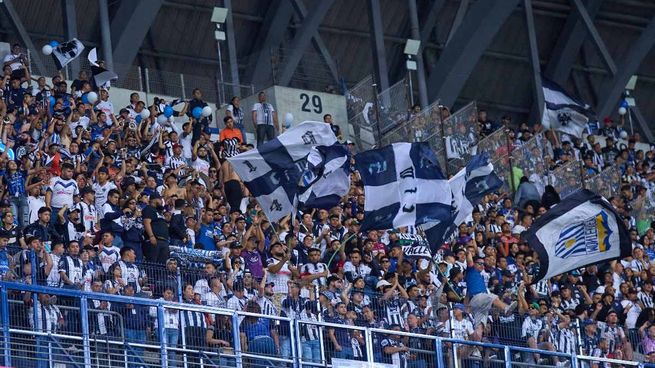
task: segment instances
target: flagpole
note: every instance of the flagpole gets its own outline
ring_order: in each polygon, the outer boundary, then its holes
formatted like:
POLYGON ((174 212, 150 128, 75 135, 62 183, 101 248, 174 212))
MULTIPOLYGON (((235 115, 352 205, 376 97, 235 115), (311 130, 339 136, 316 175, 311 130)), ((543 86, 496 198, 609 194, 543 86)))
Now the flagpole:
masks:
POLYGON ((444 171, 447 179, 448 177, 449 179, 449 171, 448 158, 446 144, 447 144, 445 134, 444 124, 443 113, 443 109, 441 105, 438 105, 437 108, 439 109, 440 123, 441 136, 442 140, 445 164, 444 171))
POLYGON ((376 119, 377 137, 376 142, 377 148, 381 148, 382 142, 382 138, 380 126, 381 122, 380 117, 379 104, 377 90, 377 84, 375 83, 371 85, 373 91, 374 103, 374 104, 376 119))
POLYGON ((508 154, 508 162, 510 170, 509 169, 510 181, 510 193, 513 193, 515 189, 515 184, 512 159, 511 144, 509 136, 509 129, 505 130, 506 139, 506 143, 508 154))

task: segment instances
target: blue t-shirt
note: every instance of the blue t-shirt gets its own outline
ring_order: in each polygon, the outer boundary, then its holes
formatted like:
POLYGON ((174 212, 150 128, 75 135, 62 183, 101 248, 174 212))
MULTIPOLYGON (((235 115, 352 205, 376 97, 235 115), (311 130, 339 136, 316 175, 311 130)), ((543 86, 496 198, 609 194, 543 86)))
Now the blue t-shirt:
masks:
POLYGON ((196 236, 196 243, 201 244, 204 250, 213 251, 217 250, 214 238, 215 234, 214 227, 211 225, 201 224, 197 235, 196 236))
POLYGON ((480 272, 474 266, 466 268, 465 280, 467 287, 467 291, 469 298, 481 293, 486 293, 487 291, 484 280, 480 272))
POLYGON ((247 336, 247 340, 251 341, 255 338, 261 336, 270 336, 271 334, 270 324, 269 321, 263 318, 258 318, 255 323, 242 322, 241 327, 241 331, 247 336))

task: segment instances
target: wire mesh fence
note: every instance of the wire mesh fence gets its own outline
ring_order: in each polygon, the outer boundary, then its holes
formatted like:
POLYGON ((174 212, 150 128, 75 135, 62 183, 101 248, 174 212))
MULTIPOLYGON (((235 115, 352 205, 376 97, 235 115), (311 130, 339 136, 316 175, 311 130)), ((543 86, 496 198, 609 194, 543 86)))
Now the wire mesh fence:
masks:
POLYGON ((586 188, 603 196, 606 198, 610 198, 618 193, 620 188, 621 176, 618 166, 610 166, 596 175, 587 179, 585 183, 586 188))
POLYGON ((584 187, 584 183, 581 170, 582 169, 580 161, 570 161, 551 171, 549 178, 549 184, 552 185, 559 194, 562 199, 567 197, 584 187))
POLYGON ((373 84, 373 79, 372 75, 368 75, 361 80, 346 92, 346 103, 347 115, 349 119, 361 114, 365 109, 368 104, 373 104, 374 102, 375 94, 373 84))

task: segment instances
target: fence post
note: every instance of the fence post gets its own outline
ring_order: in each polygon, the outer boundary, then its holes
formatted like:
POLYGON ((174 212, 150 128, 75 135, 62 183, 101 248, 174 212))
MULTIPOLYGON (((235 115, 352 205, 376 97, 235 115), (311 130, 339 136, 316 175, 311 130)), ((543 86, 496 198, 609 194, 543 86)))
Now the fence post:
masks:
POLYGON ((437 359, 436 366, 439 367, 444 367, 448 365, 444 362, 443 346, 443 342, 442 339, 439 337, 435 339, 436 359, 437 359))
POLYGON ((6 288, 0 286, 0 300, 2 311, 3 335, 4 362, 5 366, 9 367, 13 364, 11 363, 10 332, 10 327, 8 292, 6 288))
POLYGON ((297 321, 295 318, 289 322, 289 337, 290 341, 289 342, 291 349, 291 355, 293 363, 292 362, 292 367, 297 368, 299 367, 298 350, 296 344, 298 340, 294 341, 290 339, 295 339, 296 335, 297 327, 297 321))
POLYGON ((145 88, 143 84, 143 80, 141 66, 137 66, 137 71, 138 77, 139 87, 141 91, 145 91, 145 88))
POLYGON ((238 314, 235 311, 232 317, 232 328, 234 344, 234 348, 236 364, 236 368, 242 368, 243 366, 241 346, 240 337, 240 328, 239 330, 240 323, 238 314))
POLYGON ((365 341, 368 341, 366 348, 367 362, 371 364, 376 362, 374 360, 373 342, 372 333, 370 329, 371 328, 366 328, 365 333, 365 341))
POLYGON ((510 179, 509 177, 510 187, 510 195, 514 193, 515 188, 515 184, 513 172, 512 153, 511 144, 509 136, 509 131, 505 129, 506 143, 508 155, 509 173, 510 179))
POLYGON ((577 356, 574 352, 572 355, 571 353, 571 363, 570 368, 576 368, 578 367, 577 356))
POLYGON ((582 189, 586 189, 585 175, 584 170, 584 165, 580 162, 578 162, 580 176, 581 186, 582 189))
POLYGON ((185 84, 184 76, 181 72, 180 77, 180 81, 182 93, 181 92, 182 99, 185 99, 186 101, 186 97, 185 84))
POLYGON ((512 368, 511 357, 511 352, 509 346, 505 346, 504 349, 504 353, 505 367, 508 368, 512 368))
POLYGON ((146 94, 150 94, 150 86, 149 73, 149 69, 147 68, 145 68, 145 90, 146 94))
POLYGON ((80 299, 80 306, 81 322, 83 342, 83 350, 85 366, 90 368, 91 364, 90 344, 89 337, 89 331, 88 310, 88 306, 87 297, 83 295, 80 299))
POLYGON ((291 344, 296 346, 297 358, 297 359, 294 363, 294 365, 301 366, 302 358, 303 360, 302 352, 302 348, 299 319, 295 318, 294 318, 292 322, 294 324, 294 328, 295 334, 292 335, 295 341, 291 344))
POLYGON ((177 288, 177 292, 178 302, 183 302, 183 292, 182 287, 183 289, 181 274, 179 266, 178 267, 176 273, 177 288))
MULTIPOLYGON (((164 309, 161 304, 157 306, 157 321, 158 333, 160 341, 160 345, 161 363, 162 367, 166 367, 169 365, 167 351, 167 342, 165 330, 165 324, 164 309)), ((172 363, 175 364, 175 362, 172 363)))
POLYGON ((380 126, 381 122, 380 117, 380 112, 379 101, 377 91, 377 84, 373 83, 371 87, 373 91, 373 97, 375 113, 376 124, 377 132, 377 139, 375 140, 377 147, 375 148, 381 148, 382 138, 381 130, 380 126))
MULTIPOLYGON (((33 249, 30 250, 31 274, 31 279, 32 285, 37 286, 37 260, 36 251, 33 249)), ((33 312, 33 325, 36 330, 39 322, 38 317, 38 310, 37 306, 41 304, 38 303, 38 293, 31 293, 32 298, 33 312)))

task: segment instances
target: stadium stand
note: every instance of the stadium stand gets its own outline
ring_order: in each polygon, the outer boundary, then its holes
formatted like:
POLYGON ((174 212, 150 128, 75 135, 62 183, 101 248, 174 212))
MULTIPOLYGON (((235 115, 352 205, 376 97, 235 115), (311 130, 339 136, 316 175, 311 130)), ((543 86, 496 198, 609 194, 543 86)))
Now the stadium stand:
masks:
MULTIPOLYGON (((365 194, 361 181, 354 172, 349 193, 334 209, 303 208, 297 216, 270 223, 225 159, 255 147, 244 140, 247 125, 255 124, 256 142, 268 141, 285 129, 264 94, 254 106, 240 106, 238 96, 231 100, 218 138, 212 138, 213 116, 198 88, 190 100, 157 101, 149 106, 134 93, 128 101, 111 100, 109 90, 93 85, 85 72, 69 86, 61 77, 40 80, 27 89, 25 78, 6 67, 0 83, 2 94, 1 169, 0 286, 2 333, 0 359, 14 367, 99 366, 241 367, 354 366, 352 360, 396 367, 569 366, 607 367, 655 364, 655 319, 653 282, 655 254, 655 232, 652 225, 655 148, 610 120, 581 139, 536 126, 516 125, 507 116, 497 122, 473 104, 453 113, 437 103, 423 110, 406 105, 387 108, 383 131, 371 131, 386 144, 402 141, 428 141, 441 156, 442 166, 451 176, 466 163, 470 146, 488 153, 505 184, 501 190, 484 198, 466 223, 432 255, 407 255, 405 249, 426 244, 421 228, 360 232, 365 194), (604 195, 621 215, 630 230, 633 256, 577 270, 532 284, 539 265, 538 258, 521 234, 551 207, 583 187, 604 195), (480 324, 472 317, 466 282, 473 269, 482 276, 486 290, 517 310, 492 310, 480 324), (445 141, 466 148, 457 159, 445 159, 445 141)), ((366 148, 357 134, 346 143, 353 153, 366 148)), ((359 133, 377 122, 359 117, 353 128, 359 133)), ((327 115, 325 119, 337 136, 342 135, 327 115)))

